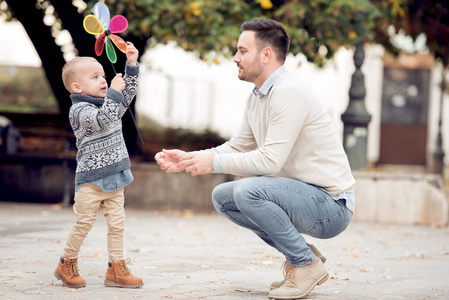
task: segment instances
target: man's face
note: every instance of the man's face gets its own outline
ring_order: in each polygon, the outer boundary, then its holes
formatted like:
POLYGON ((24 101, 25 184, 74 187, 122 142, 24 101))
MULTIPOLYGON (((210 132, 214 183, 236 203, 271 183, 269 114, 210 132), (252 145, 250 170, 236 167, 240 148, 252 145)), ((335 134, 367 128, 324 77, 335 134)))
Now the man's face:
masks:
POLYGON ((255 83, 257 79, 261 74, 263 70, 263 65, 261 59, 261 52, 258 48, 256 40, 254 31, 243 31, 240 36, 238 41, 237 48, 237 52, 234 57, 233 61, 237 64, 238 70, 238 76, 240 80, 242 80, 255 83))
POLYGON ((88 62, 81 65, 77 71, 76 82, 78 83, 81 90, 80 94, 88 95, 93 97, 104 98, 106 95, 108 87, 107 83, 105 79, 105 74, 103 68, 100 63, 94 62, 88 62))

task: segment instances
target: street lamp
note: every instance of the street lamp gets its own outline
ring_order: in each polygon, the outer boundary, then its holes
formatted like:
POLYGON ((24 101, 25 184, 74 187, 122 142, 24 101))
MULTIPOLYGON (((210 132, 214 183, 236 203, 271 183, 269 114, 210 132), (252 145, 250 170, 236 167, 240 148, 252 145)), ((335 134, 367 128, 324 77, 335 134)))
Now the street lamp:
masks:
POLYGON ((442 133, 443 106, 445 89, 446 88, 445 81, 446 69, 444 69, 442 74, 441 89, 440 102, 440 106, 438 126, 438 132, 436 142, 436 147, 433 153, 433 173, 440 174, 444 176, 444 157, 445 155, 443 150, 442 133))
POLYGON ((364 76, 361 70, 364 58, 364 42, 362 41, 356 44, 354 55, 354 62, 356 69, 352 77, 349 93, 349 103, 346 111, 340 116, 344 124, 343 145, 349 160, 350 165, 352 170, 359 170, 367 167, 367 129, 368 125, 371 120, 371 115, 367 112, 364 101, 366 93, 364 82, 364 76))

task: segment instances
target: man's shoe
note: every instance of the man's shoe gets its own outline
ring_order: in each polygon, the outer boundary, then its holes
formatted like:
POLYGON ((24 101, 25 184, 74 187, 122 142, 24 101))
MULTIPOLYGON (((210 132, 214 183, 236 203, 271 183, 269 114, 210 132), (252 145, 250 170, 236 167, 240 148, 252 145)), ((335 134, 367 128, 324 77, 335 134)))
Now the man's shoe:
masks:
MULTIPOLYGON (((323 263, 325 263, 327 259, 321 253, 315 246, 311 244, 307 244, 311 249, 313 253, 314 253, 316 257, 320 258, 323 263)), ((282 281, 276 281, 271 284, 270 288, 271 290, 279 288, 283 284, 285 280, 280 280, 282 281)), ((287 260, 283 263, 282 267, 283 271, 283 275, 285 278, 287 269, 291 266, 289 261, 287 260)))
MULTIPOLYGON (((285 278, 287 274, 287 270, 291 267, 289 260, 285 260, 281 267, 283 270, 283 274, 284 278, 285 278)), ((271 291, 272 290, 276 289, 280 287, 284 284, 285 280, 286 279, 279 281, 277 281, 273 282, 270 287, 271 291)))
POLYGON ((268 298, 273 299, 296 299, 301 298, 307 295, 316 285, 320 285, 326 281, 329 277, 328 273, 324 266, 323 262, 318 258, 313 264, 313 266, 300 267, 296 267, 290 266, 287 271, 284 284, 277 289, 273 290, 268 294, 268 298))
POLYGON ((114 263, 108 261, 108 268, 106 273, 106 277, 104 283, 105 286, 111 287, 134 288, 138 288, 144 285, 142 279, 131 274, 131 271, 126 264, 130 264, 130 260, 128 258, 126 261, 123 259, 118 262, 114 263))
POLYGON ((70 259, 61 257, 57 267, 54 273, 54 275, 57 279, 61 280, 63 285, 72 288, 80 288, 86 286, 85 280, 79 275, 78 271, 77 258, 70 259))
POLYGON ((308 244, 308 243, 306 244, 310 247, 312 251, 315 255, 316 256, 321 259, 322 262, 325 263, 327 259, 326 257, 322 255, 320 251, 312 244, 308 244))

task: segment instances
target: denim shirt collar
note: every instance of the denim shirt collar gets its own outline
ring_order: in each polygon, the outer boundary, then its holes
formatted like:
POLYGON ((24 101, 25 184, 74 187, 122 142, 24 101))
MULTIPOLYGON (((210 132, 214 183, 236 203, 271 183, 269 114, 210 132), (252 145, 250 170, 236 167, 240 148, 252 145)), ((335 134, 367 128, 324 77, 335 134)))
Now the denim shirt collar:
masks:
POLYGON ((261 100, 268 93, 274 84, 276 80, 280 75, 286 71, 285 67, 286 66, 282 65, 267 78, 260 88, 254 87, 253 91, 254 95, 258 96, 261 100))

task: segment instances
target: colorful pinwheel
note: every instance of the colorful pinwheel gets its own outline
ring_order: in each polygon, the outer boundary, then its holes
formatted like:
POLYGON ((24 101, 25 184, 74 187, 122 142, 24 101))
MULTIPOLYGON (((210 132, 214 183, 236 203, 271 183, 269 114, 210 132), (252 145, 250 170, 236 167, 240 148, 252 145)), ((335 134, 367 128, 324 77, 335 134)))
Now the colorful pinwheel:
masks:
POLYGON ((102 54, 104 47, 106 47, 106 54, 111 63, 114 63, 118 60, 112 42, 116 45, 118 49, 124 53, 127 53, 128 49, 127 45, 122 38, 113 33, 120 33, 126 30, 128 26, 128 22, 124 16, 117 15, 110 19, 110 11, 106 4, 98 1, 93 8, 93 14, 88 15, 84 18, 83 25, 85 30, 90 34, 98 36, 95 45, 95 50, 97 57, 102 54))

